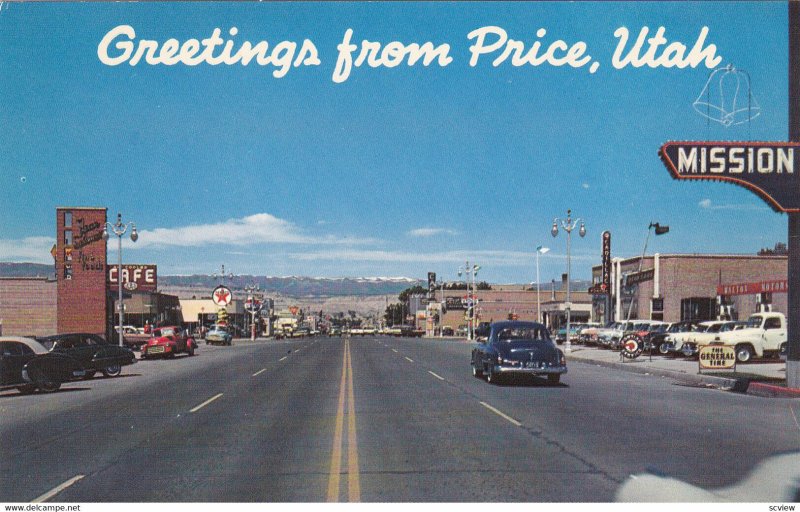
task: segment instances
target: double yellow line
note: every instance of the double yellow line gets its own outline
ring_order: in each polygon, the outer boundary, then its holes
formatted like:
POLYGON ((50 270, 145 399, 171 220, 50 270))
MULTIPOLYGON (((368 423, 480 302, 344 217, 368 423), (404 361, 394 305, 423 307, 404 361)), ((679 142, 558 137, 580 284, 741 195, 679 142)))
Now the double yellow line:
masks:
POLYGON ((356 429, 355 404, 353 386, 353 376, 350 351, 350 338, 345 338, 341 379, 337 414, 335 424, 334 437, 329 476, 327 496, 327 502, 339 502, 340 483, 342 468, 344 422, 345 410, 345 402, 347 402, 347 458, 348 502, 360 502, 360 487, 356 429))

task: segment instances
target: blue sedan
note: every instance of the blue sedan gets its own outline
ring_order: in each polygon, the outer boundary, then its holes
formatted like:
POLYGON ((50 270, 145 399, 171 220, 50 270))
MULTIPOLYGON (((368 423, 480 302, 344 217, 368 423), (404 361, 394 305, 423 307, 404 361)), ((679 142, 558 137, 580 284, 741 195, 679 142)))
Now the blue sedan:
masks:
POLYGON ((493 383, 508 375, 522 375, 545 376, 551 384, 558 384, 561 375, 567 372, 566 360, 562 351, 555 346, 546 327, 539 323, 518 321, 492 322, 488 338, 484 343, 479 343, 472 351, 472 374, 477 377, 485 377, 488 382, 493 383))

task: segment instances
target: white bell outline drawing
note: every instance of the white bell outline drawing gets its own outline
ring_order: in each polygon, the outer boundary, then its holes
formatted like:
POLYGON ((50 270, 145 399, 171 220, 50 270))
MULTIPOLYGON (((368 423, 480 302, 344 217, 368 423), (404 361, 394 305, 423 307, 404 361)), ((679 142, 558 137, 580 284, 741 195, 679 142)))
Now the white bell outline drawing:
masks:
POLYGON ((749 74, 729 64, 723 68, 716 69, 710 75, 702 91, 693 104, 694 109, 701 115, 726 127, 743 124, 751 121, 760 115, 761 111, 760 106, 752 94, 749 74))

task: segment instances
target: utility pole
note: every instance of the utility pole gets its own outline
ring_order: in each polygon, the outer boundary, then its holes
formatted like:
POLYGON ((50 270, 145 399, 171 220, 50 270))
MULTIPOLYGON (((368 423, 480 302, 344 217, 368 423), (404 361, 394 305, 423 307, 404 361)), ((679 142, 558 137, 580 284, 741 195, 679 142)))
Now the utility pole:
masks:
MULTIPOLYGON (((787 358, 786 371, 787 387, 796 389, 800 389, 800 212, 790 212, 788 222, 788 301, 787 358)), ((789 117, 789 138, 790 142, 800 141, 800 1, 790 0, 788 4, 788 21, 789 89, 788 93, 789 103, 788 113, 789 117)))

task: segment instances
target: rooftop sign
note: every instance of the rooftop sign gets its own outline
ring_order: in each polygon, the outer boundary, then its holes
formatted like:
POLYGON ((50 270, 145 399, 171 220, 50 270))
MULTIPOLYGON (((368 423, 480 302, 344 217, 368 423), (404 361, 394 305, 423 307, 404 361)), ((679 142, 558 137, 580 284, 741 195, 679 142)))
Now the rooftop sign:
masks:
POLYGON ((702 180, 725 181, 740 185, 750 190, 766 201, 777 212, 800 212, 800 143, 778 142, 667 142, 660 148, 659 155, 675 180, 702 180))

